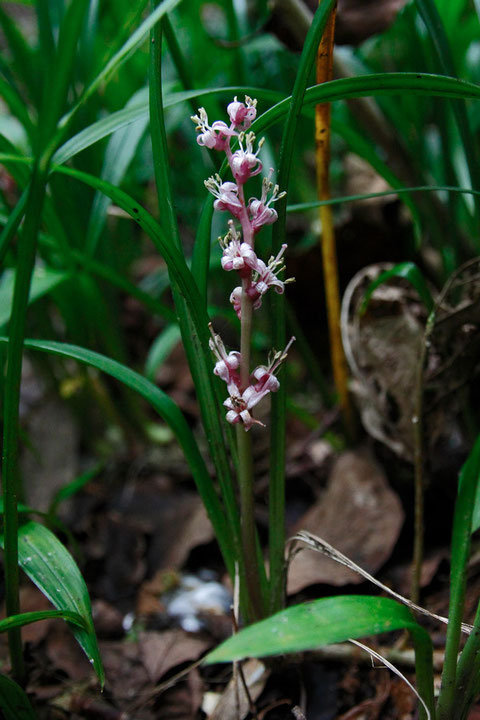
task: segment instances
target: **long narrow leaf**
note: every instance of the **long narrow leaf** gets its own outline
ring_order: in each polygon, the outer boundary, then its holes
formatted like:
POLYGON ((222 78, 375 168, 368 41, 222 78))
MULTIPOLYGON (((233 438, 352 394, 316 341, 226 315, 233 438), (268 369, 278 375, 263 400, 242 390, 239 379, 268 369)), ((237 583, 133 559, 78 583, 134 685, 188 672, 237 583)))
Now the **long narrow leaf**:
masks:
MULTIPOLYGON (((71 345, 51 341, 29 340, 24 344, 27 348, 69 358, 108 374, 139 394, 152 406, 171 428, 183 450, 199 492, 217 536, 227 567, 232 568, 234 564, 234 556, 231 545, 229 533, 222 508, 214 489, 213 484, 194 437, 184 417, 178 407, 165 393, 144 377, 114 360, 87 349, 71 345)), ((7 338, 0 338, 0 343, 5 343, 7 338)))
MULTIPOLYGON (((271 406, 270 457, 269 532, 270 572, 270 611, 278 610, 284 602, 284 588, 285 566, 284 554, 285 540, 285 491, 286 385, 281 380, 279 390, 272 397, 271 406)), ((281 191, 288 191, 289 182, 298 125, 310 73, 323 32, 329 17, 336 5, 335 0, 323 0, 316 13, 306 38, 299 65, 283 131, 277 179, 281 191)), ((283 295, 274 294, 271 300, 272 316, 272 343, 277 350, 285 347, 285 300, 283 295)), ((272 255, 277 256, 286 239, 286 197, 277 203, 278 221, 274 227, 272 237, 272 255)), ((281 369, 279 375, 280 380, 284 373, 281 369)))

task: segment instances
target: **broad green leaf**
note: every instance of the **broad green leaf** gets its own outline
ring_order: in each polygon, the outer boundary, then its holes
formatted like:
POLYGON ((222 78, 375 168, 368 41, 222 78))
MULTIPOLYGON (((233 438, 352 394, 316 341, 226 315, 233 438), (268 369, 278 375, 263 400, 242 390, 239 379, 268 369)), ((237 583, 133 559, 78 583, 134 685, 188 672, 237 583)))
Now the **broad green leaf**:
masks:
POLYGON ((4 675, 0 675, 0 708, 3 720, 36 720, 37 717, 24 690, 15 682, 11 679, 4 675))
POLYGON ((312 650, 325 645, 342 642, 352 638, 359 638, 405 628, 416 633, 424 632, 415 622, 408 608, 389 598, 364 596, 337 596, 292 606, 268 618, 243 629, 226 640, 218 647, 208 654, 204 660, 206 664, 239 661, 249 657, 263 657, 312 650))
POLYGON ((274 615, 239 631, 206 656, 204 660, 206 664, 237 661, 250 657, 263 657, 312 650, 322 646, 391 631, 405 629, 411 632, 415 642, 418 689, 429 710, 433 711, 433 687, 432 646, 428 633, 415 622, 409 610, 404 606, 388 598, 363 596, 338 596, 293 606, 274 615))
POLYGON ((371 282, 366 291, 360 309, 360 313, 364 313, 373 294, 378 287, 390 279, 395 277, 404 278, 414 287, 429 313, 432 311, 434 304, 428 285, 422 273, 414 262, 404 262, 395 265, 394 267, 381 273, 375 280, 371 282))
MULTIPOLYGON (((141 375, 119 363, 95 352, 76 346, 51 341, 27 340, 24 347, 72 359, 83 364, 88 365, 108 374, 139 394, 153 407, 171 428, 181 446, 191 470, 193 477, 214 529, 227 567, 233 568, 235 557, 232 547, 230 530, 227 524, 209 472, 200 453, 195 439, 186 420, 176 404, 163 391, 141 375)), ((0 343, 5 343, 8 339, 0 337, 0 343)))
POLYGON ((44 611, 35 611, 23 613, 8 617, 0 622, 0 633, 5 632, 14 627, 21 627, 38 621, 58 618, 63 619, 84 630, 88 629, 85 621, 78 613, 67 610, 46 610, 44 611))
MULTIPOLYGON (((30 289, 29 303, 33 302, 52 291, 56 287, 70 276, 66 272, 57 271, 47 267, 37 266, 33 272, 32 281, 30 289)), ((0 327, 4 326, 10 318, 15 280, 15 270, 7 269, 3 274, 0 280, 0 327)))
MULTIPOLYGON (((68 551, 52 532, 42 525, 29 521, 18 528, 18 545, 19 563, 23 570, 57 609, 73 613, 80 616, 86 629, 73 626, 72 631, 94 668, 103 687, 104 681, 104 673, 95 634, 88 591, 82 576, 73 558, 68 551)), ((3 547, 3 535, 0 541, 3 547)))

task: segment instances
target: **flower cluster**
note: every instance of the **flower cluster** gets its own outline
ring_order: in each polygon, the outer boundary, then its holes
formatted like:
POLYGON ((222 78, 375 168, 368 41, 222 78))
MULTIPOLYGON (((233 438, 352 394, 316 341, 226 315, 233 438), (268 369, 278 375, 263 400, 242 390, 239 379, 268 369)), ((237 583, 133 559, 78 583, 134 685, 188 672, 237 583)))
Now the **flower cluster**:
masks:
MULTIPOLYGON (((244 326, 242 316, 245 311, 245 318, 261 306, 263 296, 271 288, 281 295, 284 291, 285 285, 293 279, 283 280, 278 276, 285 270, 283 258, 287 245, 283 245, 276 257, 271 257, 266 263, 255 254, 255 237, 262 227, 274 223, 278 216, 273 204, 286 195, 271 180, 273 169, 263 179, 260 199, 253 197, 246 200, 244 185, 251 178, 261 173, 263 166, 258 156, 264 141, 260 139, 255 150, 256 136, 249 129, 256 117, 256 101, 246 96, 244 104, 235 98, 227 107, 230 124, 217 120, 210 125, 205 109, 201 108, 192 119, 196 124, 198 145, 225 153, 234 181, 225 181, 217 174, 205 181, 205 187, 215 196, 214 206, 216 210, 228 212, 240 224, 240 229, 236 227, 234 220, 228 220, 229 229, 224 238, 218 238, 223 251, 221 263, 223 270, 236 272, 241 282, 231 293, 230 301, 242 323, 242 332, 250 332, 244 326), (231 151, 232 138, 238 143, 238 149, 231 151)), ((235 351, 227 352, 221 338, 212 332, 210 347, 217 360, 214 371, 227 385, 229 396, 224 404, 227 409, 226 420, 233 424, 241 422, 247 431, 255 424, 263 424, 252 416, 252 410, 268 393, 276 391, 280 385, 275 373, 294 339, 290 341, 283 352, 274 352, 268 366, 259 366, 251 373, 243 367, 241 354, 235 351)))

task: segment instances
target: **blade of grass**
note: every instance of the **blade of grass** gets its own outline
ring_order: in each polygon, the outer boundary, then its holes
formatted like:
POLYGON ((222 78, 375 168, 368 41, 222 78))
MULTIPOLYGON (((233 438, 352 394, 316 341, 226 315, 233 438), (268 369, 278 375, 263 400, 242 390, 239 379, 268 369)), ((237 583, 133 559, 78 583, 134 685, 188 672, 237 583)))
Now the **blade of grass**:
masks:
POLYGON ((0 23, 14 61, 15 68, 24 85, 28 90, 33 103, 38 105, 40 85, 39 85, 33 52, 27 43, 22 33, 19 29, 11 16, 0 6, 0 23))
POLYGON ((458 715, 454 714, 458 707, 457 702, 462 705, 468 695, 465 691, 469 675, 473 671, 472 662, 478 653, 479 643, 478 627, 472 632, 462 655, 457 681, 457 660, 465 598, 467 575, 467 564, 470 552, 473 511, 480 473, 480 435, 460 473, 457 498, 455 505, 451 550, 451 589, 449 609, 449 621, 445 649, 445 656, 442 677, 442 684, 438 700, 437 713, 438 720, 450 720, 458 715))
MULTIPOLYGON (((279 390, 272 397, 270 445, 269 544, 270 574, 270 612, 274 612, 283 606, 285 579, 285 451, 286 393, 285 382, 280 382, 279 390)), ((329 16, 335 4, 335 0, 324 0, 316 13, 305 42, 291 98, 287 102, 288 112, 283 131, 277 181, 281 190, 288 190, 289 179, 295 143, 296 134, 310 72, 314 62, 315 54, 329 16)), ((285 347, 285 304, 283 295, 275 294, 271 301, 272 313, 272 340, 274 348, 279 349, 285 347)), ((272 235, 272 255, 277 255, 286 239, 286 197, 277 202, 278 221, 275 225, 272 235)), ((265 114, 253 124, 252 129, 257 128, 265 114)), ((279 380, 285 371, 281 369, 279 373, 279 380)))
MULTIPOLYGON (((176 404, 161 390, 153 383, 134 371, 118 362, 88 349, 59 342, 42 340, 25 340, 26 348, 72 359, 101 371, 116 379, 140 395, 152 406, 171 428, 183 450, 199 492, 215 531, 229 572, 234 572, 234 558, 231 534, 213 484, 194 437, 183 415, 176 404)), ((0 337, 0 344, 8 343, 7 337, 0 337)))
MULTIPOLYGON (((42 209, 46 188, 46 176, 35 166, 33 172, 27 203, 25 224, 18 248, 18 262, 11 318, 5 382, 3 416, 4 420, 3 445, 2 483, 4 507, 6 607, 7 616, 19 614, 18 537, 18 525, 17 506, 20 495, 18 461, 20 384, 26 312, 30 287, 30 282, 35 260, 37 235, 41 220, 42 209)), ((21 683, 25 680, 25 670, 23 661, 20 630, 16 628, 9 631, 9 647, 14 677, 21 683)))
MULTIPOLYGON (((436 57, 439 67, 445 75, 455 77, 457 76, 449 42, 440 14, 434 0, 415 0, 419 12, 426 26, 436 52, 436 57)), ((460 134, 472 184, 476 188, 480 187, 480 172, 478 162, 477 144, 471 130, 465 105, 459 102, 453 102, 452 107, 460 134)), ((478 227, 479 209, 478 201, 475 205, 476 209, 475 213, 478 227)), ((480 246, 477 243, 477 251, 480 246)))

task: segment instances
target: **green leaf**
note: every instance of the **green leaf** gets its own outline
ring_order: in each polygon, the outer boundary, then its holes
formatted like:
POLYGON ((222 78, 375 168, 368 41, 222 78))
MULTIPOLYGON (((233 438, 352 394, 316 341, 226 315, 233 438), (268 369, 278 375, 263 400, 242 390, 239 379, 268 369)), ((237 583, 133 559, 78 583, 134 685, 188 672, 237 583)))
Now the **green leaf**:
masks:
POLYGON ((474 506, 472 518, 472 525, 471 532, 473 533, 480 529, 480 443, 477 441, 472 452, 467 461, 467 465, 464 468, 462 475, 463 478, 465 472, 471 473, 477 477, 476 489, 474 506))
POLYGON ((145 374, 147 378, 153 382, 157 371, 166 359, 175 346, 180 342, 181 338, 180 330, 177 324, 170 324, 157 336, 150 349, 145 362, 145 374))
MULTIPOLYGON (((285 539, 285 466, 286 444, 286 383, 281 381, 285 369, 279 369, 280 388, 271 399, 270 446, 269 535, 270 583, 270 611, 281 608, 284 601, 284 591, 285 561, 284 557, 285 539)), ((309 78, 326 24, 336 5, 335 0, 324 0, 318 7, 306 37, 283 130, 277 179, 281 191, 288 191, 299 121, 309 78)), ((271 313, 272 343, 277 350, 285 347, 285 295, 274 294, 270 301, 271 313)), ((277 203, 278 221, 272 229, 272 255, 276 256, 286 241, 286 196, 277 203)))
MULTIPOLYGON (((137 97, 138 103, 134 106, 117 111, 92 124, 75 135, 63 144, 54 155, 52 162, 59 166, 83 150, 116 131, 125 128, 130 124, 149 116, 148 98, 139 100, 143 95, 148 96, 148 88, 143 88, 137 97)), ((268 103, 279 102, 284 96, 280 93, 259 88, 235 86, 235 87, 216 88, 204 90, 186 91, 178 92, 167 96, 164 102, 165 109, 190 100, 220 96, 231 99, 235 94, 240 95, 246 94, 263 100, 268 103)))
POLYGON ((34 64, 34 60, 32 51, 18 27, 11 16, 0 7, 0 24, 7 40, 9 48, 15 63, 15 67, 24 85, 29 89, 32 99, 38 100, 38 93, 39 87, 34 64))
MULTIPOLYGON (((128 127, 116 132, 109 140, 105 153, 101 175, 102 179, 120 187, 122 181, 148 125, 148 116, 146 115, 128 127)), ((87 236, 85 245, 87 254, 91 256, 95 254, 96 247, 106 221, 108 208, 112 201, 101 192, 97 192, 93 203, 89 221, 87 236)), ((133 95, 127 104, 126 108, 138 106, 139 98, 144 94, 144 88, 133 95)))
POLYGON ((0 708, 3 720, 36 720, 36 715, 24 690, 15 682, 4 675, 0 675, 0 708))
POLYGON ((88 629, 85 621, 78 613, 67 610, 47 610, 43 611, 36 611, 23 613, 11 616, 5 619, 0 621, 0 633, 5 632, 14 627, 20 627, 43 620, 59 618, 64 620, 84 630, 88 629))
MULTIPOLYGON (((73 558, 68 551, 52 532, 42 525, 31 521, 20 526, 18 532, 18 545, 19 563, 23 570, 57 609, 79 615, 83 621, 85 629, 74 626, 72 631, 94 668, 103 687, 104 681, 104 672, 97 644, 91 611, 91 606, 87 588, 80 572, 73 558)), ((3 548, 3 535, 0 543, 3 548)))
MULTIPOLYGON (((69 277, 67 273, 59 271, 46 267, 37 266, 33 272, 32 281, 30 289, 29 303, 32 303, 50 292, 69 277)), ((8 321, 10 317, 12 304, 15 279, 15 270, 9 269, 3 272, 0 282, 0 327, 3 327, 8 321)))
POLYGON ((245 628, 229 638, 207 655, 203 662, 207 664, 238 661, 250 657, 263 657, 311 650, 325 645, 342 642, 352 638, 358 638, 406 628, 416 633, 426 632, 413 620, 410 610, 390 598, 363 596, 338 596, 292 606, 266 619, 245 628))
POLYGON ((169 12, 178 4, 180 0, 164 0, 143 22, 108 62, 93 81, 84 91, 78 102, 63 120, 63 125, 69 122, 72 117, 78 110, 94 93, 101 86, 107 83, 112 76, 121 66, 136 50, 144 42, 152 28, 162 16, 169 12))
MULTIPOLYGON (((480 99, 480 86, 453 78, 425 73, 377 73, 364 76, 337 79, 307 88, 304 98, 304 106, 325 102, 332 102, 338 100, 360 97, 407 94, 416 95, 445 97, 461 99, 480 99)), ((264 131, 288 113, 290 105, 291 98, 286 98, 258 117, 252 125, 252 131, 258 133, 264 131)))
MULTIPOLYGON (((480 434, 471 452, 460 473, 457 498, 455 505, 451 550, 449 621, 445 649, 445 656, 442 677, 442 690, 439 698, 438 709, 438 718, 445 720, 453 715, 453 710, 455 703, 455 687, 457 671, 457 662, 465 600, 467 576, 467 567, 471 544, 471 535, 473 526, 474 508, 478 491, 480 471, 480 434)), ((478 632, 473 632, 466 645, 470 649, 472 645, 476 646, 476 652, 478 656, 478 632)), ((461 672, 466 672, 464 667, 461 672)))
MULTIPOLYGON (((363 596, 341 596, 326 598, 290 607, 262 621, 246 627, 228 639, 204 658, 206 664, 238 661, 248 657, 260 657, 312 650, 325 645, 396 630, 405 629, 411 632, 415 643, 418 690, 433 716, 433 685, 432 646, 428 633, 414 621, 410 612, 406 607, 388 598, 363 596)), ((420 715, 425 717, 424 710, 420 715)))
POLYGON ((360 309, 362 315, 366 310, 369 302, 373 294, 378 287, 393 277, 405 278, 414 287, 429 313, 432 311, 434 304, 428 285, 422 273, 414 262, 403 262, 396 265, 392 268, 381 273, 375 280, 371 282, 366 291, 360 309))
MULTIPOLYGON (((63 164, 83 150, 104 138, 119 130, 124 129, 131 124, 148 116, 148 101, 145 100, 132 107, 128 107, 111 114, 92 124, 75 135, 67 141, 57 150, 52 159, 52 163, 59 165, 63 164)), ((142 94, 148 94, 148 89, 144 88, 142 94)))

